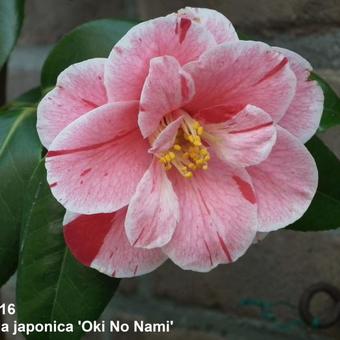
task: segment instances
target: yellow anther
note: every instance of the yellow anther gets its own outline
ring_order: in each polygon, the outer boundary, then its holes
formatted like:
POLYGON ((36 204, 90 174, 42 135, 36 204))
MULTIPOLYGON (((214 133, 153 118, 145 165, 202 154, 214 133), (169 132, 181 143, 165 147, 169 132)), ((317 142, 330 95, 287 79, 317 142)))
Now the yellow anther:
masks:
POLYGON ((170 156, 171 160, 174 160, 176 157, 175 153, 171 151, 167 154, 170 156))
POLYGON ((168 154, 167 154, 163 157, 165 158, 167 162, 171 162, 172 159, 170 155, 168 154))
POLYGON ((201 126, 200 125, 197 129, 197 133, 198 135, 202 135, 204 131, 204 128, 201 126))
POLYGON ((172 167, 173 166, 169 163, 164 166, 165 170, 170 170, 172 167))
POLYGON ((163 157, 162 157, 158 160, 163 164, 167 163, 167 160, 163 157))
POLYGON ((178 144, 175 144, 173 147, 174 150, 179 151, 183 148, 178 144))
POLYGON ((205 161, 209 161, 211 157, 210 156, 209 154, 205 156, 204 159, 205 161))
POLYGON ((197 121, 195 121, 193 125, 193 128, 196 130, 201 126, 199 122, 197 121))
POLYGON ((185 173, 182 175, 186 178, 192 178, 193 177, 193 173, 190 171, 185 173))
POLYGON ((181 166, 181 171, 186 172, 187 170, 187 166, 183 166, 182 168, 181 166))
POLYGON ((191 170, 196 170, 197 168, 197 166, 193 163, 189 163, 188 166, 191 170))

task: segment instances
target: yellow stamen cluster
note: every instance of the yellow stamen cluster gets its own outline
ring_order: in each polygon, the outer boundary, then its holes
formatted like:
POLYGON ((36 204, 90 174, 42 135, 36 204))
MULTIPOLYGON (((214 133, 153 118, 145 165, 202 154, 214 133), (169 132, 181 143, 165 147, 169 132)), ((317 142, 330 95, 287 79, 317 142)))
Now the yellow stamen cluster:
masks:
POLYGON ((186 115, 178 132, 174 145, 168 150, 160 155, 159 159, 166 170, 170 170, 173 166, 186 178, 193 178, 193 171, 200 169, 207 170, 210 157, 209 151, 207 149, 202 143, 202 139, 201 138, 204 132, 204 128, 196 121, 189 116, 186 115))

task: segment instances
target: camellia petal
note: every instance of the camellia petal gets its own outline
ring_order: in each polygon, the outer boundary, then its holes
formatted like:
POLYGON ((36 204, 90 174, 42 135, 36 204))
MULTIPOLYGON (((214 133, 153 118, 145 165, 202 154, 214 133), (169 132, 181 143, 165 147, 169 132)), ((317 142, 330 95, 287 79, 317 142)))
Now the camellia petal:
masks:
POLYGON ((173 190, 173 187, 160 163, 155 160, 147 171, 138 185, 136 191, 129 204, 125 225, 127 236, 131 244, 136 247, 151 248, 160 247, 169 242, 175 230, 179 217, 179 207, 177 197, 173 190))
POLYGON ((270 116, 262 110, 252 105, 247 105, 244 109, 225 122, 223 123, 205 125, 205 130, 207 133, 207 140, 214 149, 219 158, 236 167, 245 167, 257 164, 266 159, 271 151, 276 139, 276 129, 270 116))
POLYGON ((126 207, 114 213, 108 214, 78 215, 68 216, 64 228, 64 232, 65 240, 72 253, 76 258, 80 262, 110 276, 121 278, 131 277, 145 274, 155 269, 165 261, 166 257, 159 249, 147 250, 131 246, 126 236, 124 228, 124 221, 126 213, 126 207))
POLYGON ((39 136, 43 145, 48 148, 60 131, 73 121, 82 115, 106 103, 107 101, 106 91, 104 85, 104 65, 107 59, 101 58, 94 58, 70 66, 58 76, 56 87, 45 96, 38 105, 37 114, 37 128, 39 136))
POLYGON ((236 32, 231 22, 223 15, 215 10, 203 8, 197 8, 187 7, 177 12, 181 15, 188 17, 192 20, 205 26, 208 31, 213 35, 215 39, 218 44, 235 41, 239 40, 236 32))
POLYGON ((150 148, 149 152, 153 153, 157 153, 165 151, 169 149, 175 142, 176 137, 179 128, 182 123, 183 119, 183 116, 181 116, 176 119, 168 124, 159 134, 152 143, 152 148, 150 148))
POLYGON ((207 171, 200 170, 190 181, 175 173, 170 177, 179 200, 180 212, 180 220, 176 228, 174 235, 169 243, 162 248, 172 261, 182 268, 203 272, 208 271, 220 264, 233 262, 243 254, 253 242, 257 229, 257 205, 250 178, 245 169, 232 169, 216 158, 212 158, 207 171))
POLYGON ((194 114, 206 108, 222 104, 239 108, 249 104, 256 106, 269 113, 275 123, 285 114, 294 96, 296 87, 296 78, 289 66, 288 59, 264 43, 247 41, 236 42, 220 45, 204 53, 199 60, 184 66, 184 70, 191 74, 194 80, 196 93, 193 99, 184 109, 194 114))
POLYGON ((216 45, 214 37, 201 25, 187 18, 183 18, 175 14, 155 19, 144 22, 135 26, 119 41, 113 49, 106 65, 105 78, 105 82, 108 92, 109 101, 134 100, 140 98, 142 87, 149 71, 149 63, 152 58, 166 55, 175 57, 181 65, 197 59, 203 52, 216 45))
POLYGON ((151 156, 148 152, 148 143, 142 137, 137 126, 137 119, 138 101, 107 104, 80 117, 61 132, 52 144, 46 158, 46 166, 48 174, 48 181, 54 195, 60 203, 73 212, 88 214, 113 212, 128 204, 140 180, 151 162, 151 156))
POLYGON ((147 137, 157 129, 161 120, 165 115, 182 107, 190 101, 194 94, 194 84, 192 78, 187 72, 183 71, 180 65, 176 59, 168 56, 153 58, 150 62, 150 69, 142 90, 140 102, 140 110, 138 120, 141 131, 144 137, 147 137))
POLYGON ((297 86, 296 93, 293 100, 286 113, 280 121, 279 124, 298 138, 303 143, 307 142, 316 132, 319 126, 323 110, 324 95, 322 90, 316 81, 309 79, 312 68, 309 62, 294 52, 281 48, 274 48, 287 57, 290 63, 291 68, 295 73, 297 80, 297 86))
POLYGON ((298 139, 282 128, 278 127, 278 136, 277 141, 269 157, 263 163, 247 169, 252 179, 258 203, 259 215, 259 231, 264 232, 272 231, 286 226, 294 222, 302 216, 309 206, 316 192, 318 180, 318 173, 314 159, 306 148, 298 139))

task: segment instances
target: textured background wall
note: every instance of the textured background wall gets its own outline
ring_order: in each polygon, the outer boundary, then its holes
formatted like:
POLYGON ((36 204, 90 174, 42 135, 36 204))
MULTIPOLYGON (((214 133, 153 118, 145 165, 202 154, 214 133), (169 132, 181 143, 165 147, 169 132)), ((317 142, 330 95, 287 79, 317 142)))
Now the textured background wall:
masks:
MULTIPOLYGON (((303 290, 313 283, 322 280, 340 287, 340 269, 339 264, 340 232, 312 233, 296 233, 289 231, 280 231, 269 236, 262 242, 254 247, 235 264, 220 267, 207 274, 184 272, 169 263, 150 275, 122 282, 118 298, 111 303, 103 318, 119 317, 128 320, 138 317, 152 320, 174 318, 181 329, 171 334, 178 339, 299 339, 298 333, 306 331, 294 323, 297 319, 296 306, 303 290), (240 304, 245 298, 264 303, 283 303, 272 308, 277 320, 272 322, 264 320, 258 307, 240 304), (298 332, 293 335, 279 335, 276 331, 289 333, 298 332)), ((221 11, 233 21, 240 30, 273 44, 290 48, 304 55, 327 80, 340 92, 340 0, 198 0, 194 1, 166 0, 27 0, 27 17, 19 46, 15 51, 10 64, 8 97, 12 97, 39 82, 39 70, 47 52, 56 41, 72 28, 85 21, 106 17, 146 19, 169 13, 187 5, 209 7, 221 11)), ((340 157, 340 129, 333 129, 321 136, 340 157)), ((12 279, 5 291, 5 298, 12 303, 14 291, 12 279)), ((323 333, 339 340, 340 328, 334 327, 323 333)), ((154 335, 138 337, 142 339, 168 339, 154 335)), ((93 339, 107 340, 113 337, 97 337, 93 339)))

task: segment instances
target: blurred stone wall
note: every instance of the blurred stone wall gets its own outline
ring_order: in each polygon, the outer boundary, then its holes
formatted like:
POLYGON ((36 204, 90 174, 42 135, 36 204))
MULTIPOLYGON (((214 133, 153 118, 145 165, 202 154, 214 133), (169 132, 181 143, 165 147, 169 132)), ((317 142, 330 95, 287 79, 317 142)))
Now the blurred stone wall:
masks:
MULTIPOLYGON (((280 231, 270 235, 262 242, 254 247, 235 264, 219 267, 210 273, 202 274, 182 271, 169 262, 155 272, 140 278, 124 280, 120 287, 118 302, 113 301, 103 317, 109 318, 115 316, 130 319, 134 317, 156 319, 160 317, 177 319, 177 323, 187 330, 173 333, 175 339, 188 339, 267 339, 260 331, 253 336, 236 337, 229 316, 256 319, 262 324, 256 324, 257 330, 265 324, 273 328, 288 329, 298 318, 296 306, 304 289, 317 281, 325 281, 340 287, 339 255, 340 251, 340 233, 336 231, 321 233, 296 233, 289 231, 280 231), (274 304, 273 311, 277 321, 266 321, 258 306, 262 304, 274 304), (253 304, 241 305, 245 298, 250 298, 253 304)), ((169 13, 187 5, 213 8, 225 13, 241 31, 273 44, 290 48, 302 54, 314 65, 317 71, 329 81, 340 94, 340 0, 195 0, 189 1, 173 0, 27 0, 25 24, 19 46, 14 52, 9 67, 9 98, 39 83, 39 72, 44 59, 52 45, 71 29, 83 22, 106 17, 146 19, 169 13)), ((340 129, 334 128, 321 136, 340 157, 340 129)), ((13 302, 14 280, 8 284, 4 294, 7 301, 13 302)), ((323 333, 340 340, 338 326, 323 333)), ((159 339, 154 336, 146 336, 142 339, 159 339)), ((95 335, 94 339, 103 340, 107 339, 95 335)), ((282 339, 277 335, 268 339, 282 339)), ((297 335, 286 338, 298 339, 297 335)))

